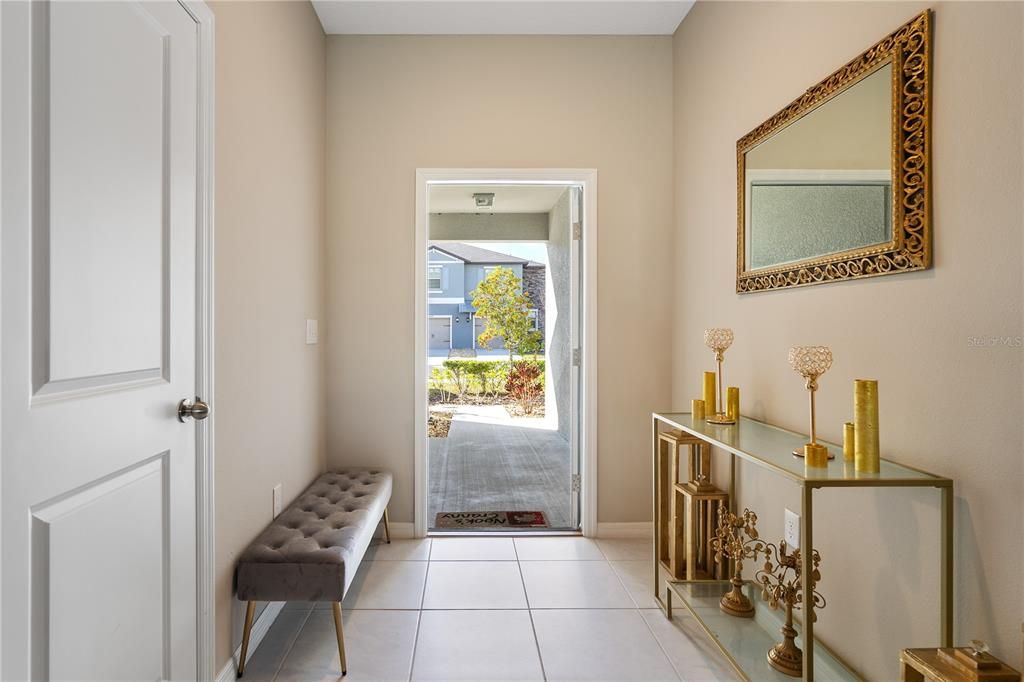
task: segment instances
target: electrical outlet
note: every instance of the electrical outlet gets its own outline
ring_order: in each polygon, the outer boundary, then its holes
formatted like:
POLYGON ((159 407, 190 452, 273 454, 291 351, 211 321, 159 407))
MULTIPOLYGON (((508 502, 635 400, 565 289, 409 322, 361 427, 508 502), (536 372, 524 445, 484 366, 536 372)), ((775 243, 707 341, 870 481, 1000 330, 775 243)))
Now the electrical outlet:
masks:
POLYGON ((273 502, 273 517, 275 518, 282 512, 282 484, 275 485, 272 492, 273 502))
POLYGON ((786 508, 784 520, 784 539, 787 545, 791 549, 796 549, 800 548, 801 519, 800 515, 786 508))
POLYGON ((313 345, 318 343, 318 321, 314 319, 306 319, 306 345, 313 345))

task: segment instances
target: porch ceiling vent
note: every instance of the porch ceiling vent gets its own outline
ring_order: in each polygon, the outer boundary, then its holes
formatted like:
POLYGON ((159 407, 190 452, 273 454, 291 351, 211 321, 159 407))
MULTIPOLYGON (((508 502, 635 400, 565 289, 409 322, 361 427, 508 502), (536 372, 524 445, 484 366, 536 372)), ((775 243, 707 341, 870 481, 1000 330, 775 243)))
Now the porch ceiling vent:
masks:
POLYGON ((474 193, 473 197, 477 208, 493 208, 494 200, 494 193, 474 193))

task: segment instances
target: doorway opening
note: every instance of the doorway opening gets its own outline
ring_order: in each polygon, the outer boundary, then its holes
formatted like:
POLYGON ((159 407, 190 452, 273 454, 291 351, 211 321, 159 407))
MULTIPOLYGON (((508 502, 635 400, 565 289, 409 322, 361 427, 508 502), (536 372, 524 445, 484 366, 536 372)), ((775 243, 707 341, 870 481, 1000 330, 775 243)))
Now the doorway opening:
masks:
POLYGON ((583 349, 593 317, 587 315, 593 294, 593 264, 587 259, 584 223, 594 185, 592 171, 572 177, 545 177, 543 170, 525 178, 478 172, 420 171, 418 235, 417 361, 417 432, 416 530, 418 534, 460 532, 592 532, 592 474, 589 432, 593 387, 583 349))

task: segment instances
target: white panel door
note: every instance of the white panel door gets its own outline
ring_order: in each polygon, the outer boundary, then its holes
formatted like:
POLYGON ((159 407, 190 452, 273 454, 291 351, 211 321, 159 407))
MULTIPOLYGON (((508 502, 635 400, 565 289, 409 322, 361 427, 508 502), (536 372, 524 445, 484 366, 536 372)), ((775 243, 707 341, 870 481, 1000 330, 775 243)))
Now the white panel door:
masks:
POLYGON ((197 69, 198 24, 177 2, 41 2, 1 4, 2 101, 0 211, 2 355, 2 427, 0 485, 0 606, 0 675, 3 679, 150 680, 196 678, 196 442, 198 422, 177 420, 178 401, 196 396, 197 69))

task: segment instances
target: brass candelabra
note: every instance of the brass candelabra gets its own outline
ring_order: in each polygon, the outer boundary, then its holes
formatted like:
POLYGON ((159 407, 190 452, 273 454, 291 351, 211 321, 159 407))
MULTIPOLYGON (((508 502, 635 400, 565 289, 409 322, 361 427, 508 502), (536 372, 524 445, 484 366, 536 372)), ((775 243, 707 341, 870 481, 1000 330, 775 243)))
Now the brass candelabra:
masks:
MULTIPOLYGON (((765 563, 754 577, 762 587, 762 595, 772 609, 785 608, 785 622, 781 629, 783 641, 772 647, 767 654, 769 664, 777 670, 793 677, 801 677, 803 667, 803 652, 795 643, 796 631, 793 625, 793 610, 803 605, 803 580, 801 564, 801 554, 799 548, 788 553, 786 542, 781 542, 778 547, 770 543, 765 546, 765 563)), ((820 556, 817 550, 812 551, 813 572, 810 578, 813 602, 809 617, 816 623, 815 609, 825 607, 825 599, 815 588, 820 579, 820 556)))
POLYGON ((724 556, 733 561, 734 569, 731 579, 732 589, 720 599, 720 609, 727 614, 739 617, 754 617, 754 605, 742 590, 743 583, 742 576, 743 561, 747 559, 754 560, 765 551, 766 545, 760 539, 756 528, 757 514, 746 508, 741 516, 731 512, 722 506, 719 510, 719 523, 711 542, 716 561, 721 561, 724 556))

